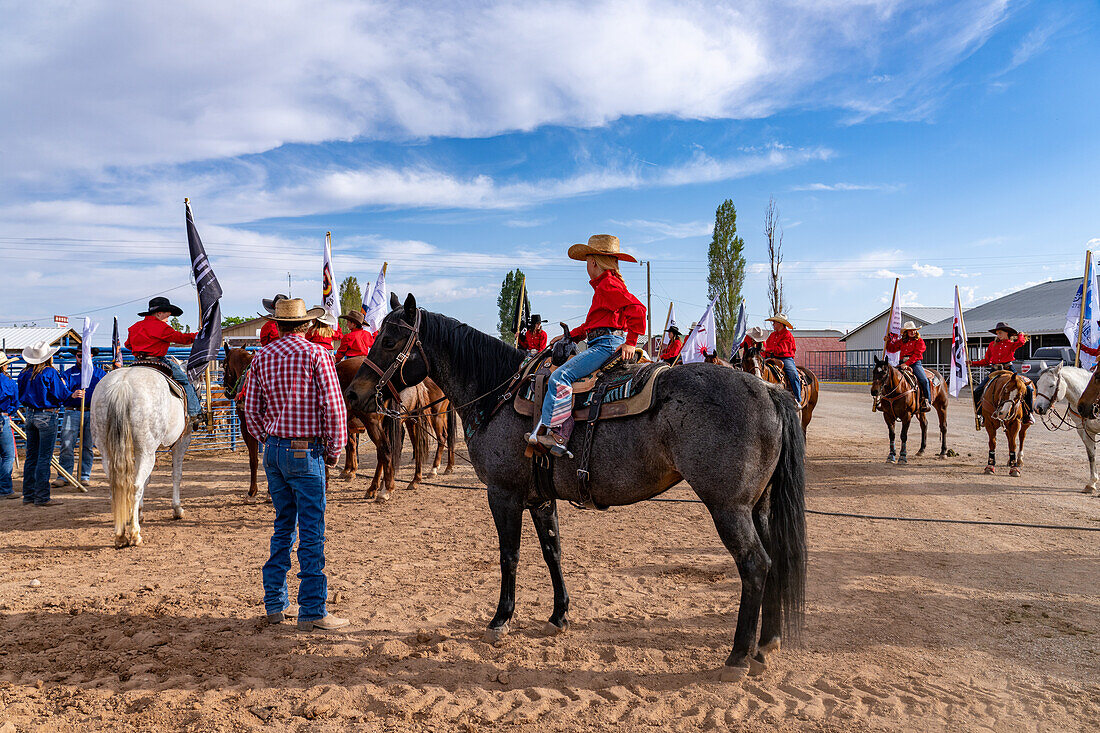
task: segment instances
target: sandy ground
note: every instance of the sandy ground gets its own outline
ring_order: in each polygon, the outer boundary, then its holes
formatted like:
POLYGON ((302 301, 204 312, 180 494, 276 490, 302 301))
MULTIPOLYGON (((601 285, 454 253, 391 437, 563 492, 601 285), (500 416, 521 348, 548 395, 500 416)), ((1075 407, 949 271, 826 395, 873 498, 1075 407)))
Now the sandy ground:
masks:
MULTIPOLYGON (((809 517, 810 559, 807 620, 802 644, 773 657, 765 674, 735 683, 720 683, 717 671, 730 650, 739 588, 736 570, 699 503, 652 502, 595 514, 562 507, 564 562, 572 598, 572 628, 560 638, 543 637, 540 626, 551 611, 551 590, 531 526, 525 528, 514 632, 495 647, 481 640, 499 588, 496 541, 484 494, 468 466, 382 506, 359 499, 366 482, 332 483, 328 515, 330 610, 355 621, 347 634, 313 635, 263 625, 259 569, 266 556, 271 505, 247 504, 244 454, 189 459, 185 472, 185 520, 172 521, 167 470, 158 468, 146 505, 143 548, 114 551, 108 501, 102 483, 88 495, 59 494, 67 503, 56 510, 0 504, 4 568, 0 582, 0 730, 469 730, 500 727, 521 731, 610 729, 869 730, 1095 730, 1100 728, 1100 533, 809 517)), ((1100 527, 1100 499, 1080 494, 1088 469, 1076 435, 1033 429, 1022 478, 981 475, 986 450, 963 401, 951 407, 951 444, 961 455, 945 461, 926 456, 903 467, 885 465, 886 431, 864 392, 826 391, 809 432, 808 504, 811 509, 879 514, 1017 521, 1100 527)), ((680 485, 665 497, 692 498, 680 485)))

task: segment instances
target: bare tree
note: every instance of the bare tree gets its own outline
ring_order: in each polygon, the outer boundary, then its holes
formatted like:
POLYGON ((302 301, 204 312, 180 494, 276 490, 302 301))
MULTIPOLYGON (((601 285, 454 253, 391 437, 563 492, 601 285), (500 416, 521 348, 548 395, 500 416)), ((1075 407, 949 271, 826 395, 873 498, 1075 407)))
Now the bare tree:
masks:
POLYGON ((764 231, 767 242, 770 266, 769 279, 769 302, 772 315, 784 314, 787 308, 785 300, 782 279, 780 272, 780 266, 783 260, 782 251, 783 231, 779 223, 779 212, 775 203, 774 198, 770 198, 765 213, 764 231))

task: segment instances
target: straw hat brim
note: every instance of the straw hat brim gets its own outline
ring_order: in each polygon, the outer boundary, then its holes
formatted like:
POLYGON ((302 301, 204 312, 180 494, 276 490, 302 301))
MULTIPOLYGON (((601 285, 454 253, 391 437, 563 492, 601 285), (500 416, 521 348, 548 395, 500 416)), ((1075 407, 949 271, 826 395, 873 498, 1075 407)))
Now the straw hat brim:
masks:
POLYGON ((791 330, 795 327, 785 317, 781 316, 774 316, 764 319, 769 322, 781 323, 791 330))
POLYGON ((568 257, 575 260, 584 261, 588 255, 600 255, 613 257, 619 260, 633 263, 637 263, 637 259, 631 255, 621 252, 610 252, 594 248, 587 244, 583 243, 571 245, 568 251, 568 257))
POLYGON ((261 317, 273 321, 291 323, 301 323, 315 320, 326 313, 324 308, 317 307, 308 309, 305 314, 300 316, 296 315, 292 317, 279 317, 273 314, 261 313, 257 313, 261 317))
POLYGON ((56 354, 60 350, 60 346, 54 346, 49 348, 41 354, 36 355, 32 347, 26 347, 22 352, 22 357, 24 362, 30 365, 34 365, 46 362, 56 354))

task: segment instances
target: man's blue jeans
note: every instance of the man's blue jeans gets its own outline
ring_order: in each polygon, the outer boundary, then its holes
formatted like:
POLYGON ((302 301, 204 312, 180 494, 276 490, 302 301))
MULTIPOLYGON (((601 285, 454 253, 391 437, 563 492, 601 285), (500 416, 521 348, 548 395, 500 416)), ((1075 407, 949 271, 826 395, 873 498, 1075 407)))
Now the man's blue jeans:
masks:
POLYGON ((572 383, 592 374, 611 358, 617 349, 625 343, 625 337, 614 332, 588 340, 587 349, 557 368, 549 377, 540 421, 543 425, 556 427, 562 422, 572 400, 572 383), (558 418, 556 423, 551 420, 556 414, 558 418))
POLYGON ((8 495, 13 493, 13 487, 12 474, 16 452, 13 432, 10 417, 6 414, 0 413, 0 495, 8 495))
POLYGON ((23 503, 44 504, 50 500, 50 480, 51 464, 57 433, 57 411, 47 411, 31 409, 25 411, 27 439, 23 483, 23 503))
POLYGON ((165 363, 168 364, 172 371, 173 378, 183 386, 186 394, 187 408, 188 415, 192 416, 199 415, 201 411, 201 407, 200 402, 194 387, 182 366, 175 359, 165 358, 165 363))
POLYGON ((801 382, 794 359, 793 357, 780 357, 783 364, 783 370, 786 376, 797 403, 801 404, 801 382))
POLYGON ((291 449, 292 439, 269 437, 264 444, 263 463, 275 512, 274 529, 270 544, 270 557, 263 567, 264 602, 267 615, 280 612, 289 606, 286 577, 291 567, 290 553, 297 533, 298 539, 299 586, 298 599, 300 620, 316 620, 326 616, 327 579, 323 571, 325 565, 324 544, 326 495, 326 475, 321 442, 315 439, 307 441, 309 448, 291 449))
MULTIPOLYGON (((82 483, 90 479, 93 462, 93 440, 91 430, 91 413, 87 406, 84 412, 84 423, 82 456, 79 477, 73 472, 74 456, 80 436, 80 408, 67 408, 64 413, 61 424, 59 456, 58 461, 62 469, 79 479, 82 483)), ((59 472, 58 477, 63 478, 59 472)))

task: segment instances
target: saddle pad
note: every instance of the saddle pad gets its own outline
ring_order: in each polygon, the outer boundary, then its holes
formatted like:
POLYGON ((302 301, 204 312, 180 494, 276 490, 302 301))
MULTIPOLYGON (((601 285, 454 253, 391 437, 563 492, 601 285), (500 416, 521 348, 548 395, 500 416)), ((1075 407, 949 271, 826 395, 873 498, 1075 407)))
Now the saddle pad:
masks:
MULTIPOLYGON (((599 372, 599 380, 611 380, 603 400, 599 419, 608 419, 635 415, 645 412, 652 406, 657 378, 660 373, 670 368, 666 363, 652 363, 617 366, 612 372, 599 372)), ((541 407, 532 400, 534 389, 533 380, 527 378, 518 390, 512 405, 519 415, 534 416, 541 407)), ((583 421, 588 417, 592 394, 590 390, 574 393, 574 420, 583 421)), ((575 385, 591 383, 593 387, 595 382, 586 378, 575 385)))
POLYGON ((170 392, 177 398, 186 402, 186 394, 182 385, 175 381, 171 374, 170 368, 159 362, 145 362, 143 361, 134 363, 124 368, 141 368, 152 369, 165 378, 168 384, 170 392))
MULTIPOLYGON (((782 362, 772 359, 765 361, 765 366, 770 370, 777 380, 779 384, 789 389, 786 376, 782 362)), ((796 370, 798 374, 801 387, 801 391, 802 401, 799 407, 805 407, 808 401, 809 395, 809 388, 811 383, 808 379, 802 367, 797 367, 796 370)))

